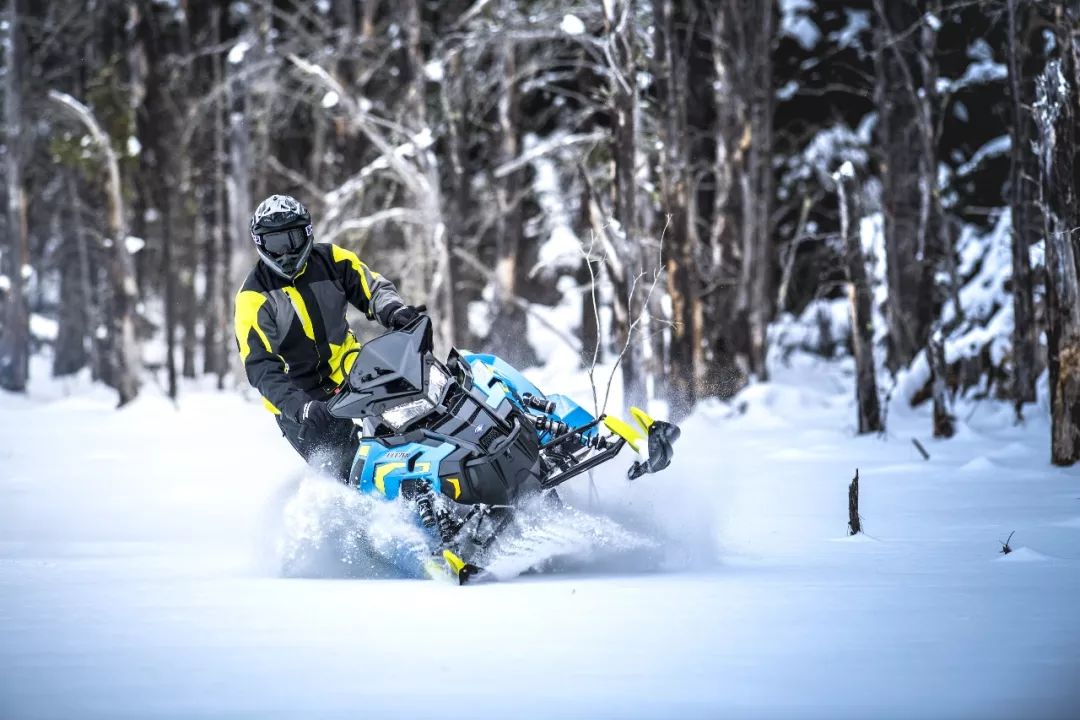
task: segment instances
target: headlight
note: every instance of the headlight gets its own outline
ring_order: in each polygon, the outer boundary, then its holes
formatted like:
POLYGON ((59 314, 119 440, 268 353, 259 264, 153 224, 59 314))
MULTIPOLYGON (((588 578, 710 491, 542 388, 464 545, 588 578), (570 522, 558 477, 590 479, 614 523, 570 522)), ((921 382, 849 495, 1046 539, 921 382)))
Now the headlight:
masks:
POLYGON ((439 366, 433 364, 429 366, 428 377, 428 392, 427 397, 433 404, 438 402, 446 385, 450 379, 449 375, 439 366))
POLYGON ((450 378, 440 367, 433 364, 428 369, 428 391, 426 397, 409 401, 383 411, 382 418, 396 431, 402 429, 434 408, 450 378))
POLYGON ((425 398, 414 400, 383 411, 382 416, 384 420, 396 430, 400 430, 414 420, 424 415, 431 410, 435 405, 425 398))

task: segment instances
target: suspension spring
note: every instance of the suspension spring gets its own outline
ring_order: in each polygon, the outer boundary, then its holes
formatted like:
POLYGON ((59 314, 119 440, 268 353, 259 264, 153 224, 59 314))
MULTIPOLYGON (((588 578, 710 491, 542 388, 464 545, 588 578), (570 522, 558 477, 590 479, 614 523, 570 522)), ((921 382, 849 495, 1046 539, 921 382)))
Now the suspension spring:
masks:
POLYGON ((558 420, 544 417, 535 419, 536 426, 540 431, 549 433, 555 436, 563 435, 569 431, 569 426, 558 420))
POLYGON ((422 524, 428 528, 436 528, 438 521, 434 508, 434 500, 430 485, 425 482, 419 482, 416 491, 416 503, 418 511, 422 524))
POLYGON ((444 544, 450 543, 456 533, 457 528, 455 528, 454 524, 449 512, 443 509, 436 512, 436 516, 440 537, 444 544))
POLYGON ((417 483, 416 492, 416 503, 421 522, 426 528, 437 530, 442 543, 449 543, 453 538, 457 530, 450 514, 443 509, 435 508, 436 500, 435 495, 429 483, 422 481, 417 483))

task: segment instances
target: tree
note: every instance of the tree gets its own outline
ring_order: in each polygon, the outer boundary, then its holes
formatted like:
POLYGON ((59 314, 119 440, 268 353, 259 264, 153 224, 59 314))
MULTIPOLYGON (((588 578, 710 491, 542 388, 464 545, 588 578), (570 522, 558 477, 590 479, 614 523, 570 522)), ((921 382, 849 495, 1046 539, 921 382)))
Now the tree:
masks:
POLYGON ((847 161, 835 175, 840 201, 841 234, 844 240, 853 351, 856 368, 856 393, 859 434, 882 431, 884 427, 882 423, 876 380, 876 370, 873 352, 872 298, 866 272, 866 263, 863 251, 860 228, 862 220, 854 167, 847 161))
POLYGON ((742 374, 734 359, 744 357, 748 371, 762 380, 767 380, 767 327, 774 314, 773 169, 773 77, 772 50, 775 39, 774 3, 723 0, 708 7, 708 23, 713 69, 715 150, 710 169, 713 203, 709 209, 708 242, 698 255, 698 263, 705 261, 709 270, 704 279, 709 298, 703 303, 703 328, 711 328, 709 368, 702 372, 709 392, 720 395, 732 395, 742 383, 732 378, 742 374))
POLYGON ((7 291, 3 311, 3 324, 0 328, 0 388, 18 392, 25 391, 28 379, 30 343, 29 316, 25 292, 26 270, 30 268, 27 217, 27 202, 23 178, 23 95, 22 76, 26 61, 23 35, 20 25, 20 0, 9 0, 7 39, 4 55, 5 61, 5 93, 6 147, 7 237, 9 241, 0 269, 0 276, 7 278, 7 291))
POLYGON ((609 92, 613 117, 614 209, 616 253, 609 253, 609 263, 619 257, 612 274, 616 298, 614 304, 616 327, 615 335, 619 353, 625 406, 644 405, 646 398, 642 342, 633 336, 636 325, 644 313, 643 262, 638 217, 636 171, 639 102, 637 82, 637 20, 634 0, 623 0, 605 3, 605 34, 613 60, 609 92))
POLYGON ((1034 78, 1025 73, 1027 49, 1022 45, 1033 12, 1031 7, 1016 0, 1008 0, 1008 65, 1010 94, 1011 138, 1009 186, 1012 221, 1012 288, 1014 321, 1012 359, 1013 363, 1012 394, 1018 416, 1023 404, 1035 400, 1037 333, 1034 307, 1030 247, 1038 240, 1039 228, 1034 221, 1033 193, 1034 177, 1038 169, 1033 167, 1034 156, 1029 150, 1033 134, 1030 106, 1033 102, 1034 78))
POLYGON ((927 254, 928 208, 926 196, 927 184, 936 186, 936 166, 927 169, 927 127, 930 122, 920 96, 914 68, 925 49, 920 46, 921 33, 915 32, 922 20, 917 3, 874 0, 877 28, 875 34, 877 84, 875 89, 882 159, 882 203, 885 222, 888 297, 886 315, 889 331, 889 365, 894 370, 909 364, 926 344, 932 320, 932 267, 927 254))
POLYGON ((120 407, 135 399, 139 391, 141 362, 135 331, 135 306, 139 295, 131 257, 127 247, 127 229, 119 164, 109 138, 86 106, 69 95, 54 90, 49 92, 49 98, 83 125, 103 155, 107 178, 106 187, 108 236, 106 240, 108 251, 107 272, 109 280, 109 292, 106 304, 110 355, 108 366, 110 383, 117 389, 120 407))
POLYGON ((669 221, 663 247, 668 294, 671 299, 673 326, 671 331, 667 394, 673 419, 680 419, 691 412, 697 398, 701 339, 700 317, 700 294, 695 282, 694 259, 697 253, 696 231, 690 213, 690 164, 688 155, 687 94, 687 47, 683 46, 690 34, 685 28, 687 20, 671 0, 653 0, 654 70, 661 142, 660 165, 662 209, 669 221))
POLYGON ((1071 465, 1080 460, 1080 231, 1080 198, 1076 177, 1077 103, 1080 98, 1080 45, 1075 41, 1074 30, 1080 16, 1075 10, 1062 5, 1054 9, 1055 53, 1038 81, 1035 115, 1039 131, 1039 154, 1041 189, 1045 221, 1047 279, 1046 306, 1051 405, 1051 461, 1058 465, 1071 465))

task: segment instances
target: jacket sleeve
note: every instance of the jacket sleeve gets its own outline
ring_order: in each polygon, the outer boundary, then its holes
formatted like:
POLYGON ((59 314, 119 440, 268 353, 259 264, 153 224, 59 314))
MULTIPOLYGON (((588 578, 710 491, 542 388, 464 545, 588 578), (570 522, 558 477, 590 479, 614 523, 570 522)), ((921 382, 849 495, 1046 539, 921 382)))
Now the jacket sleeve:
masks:
POLYGON ((385 327, 389 328, 389 316, 398 307, 405 304, 392 282, 381 275, 371 270, 352 252, 331 244, 333 266, 344 287, 348 301, 358 309, 365 313, 369 320, 376 319, 385 327))
POLYGON ((267 332, 274 333, 273 318, 266 305, 266 297, 261 293, 253 291, 242 291, 237 295, 235 307, 235 337, 249 383, 256 388, 277 413, 297 420, 308 397, 294 385, 288 376, 288 367, 283 358, 272 352, 267 332))

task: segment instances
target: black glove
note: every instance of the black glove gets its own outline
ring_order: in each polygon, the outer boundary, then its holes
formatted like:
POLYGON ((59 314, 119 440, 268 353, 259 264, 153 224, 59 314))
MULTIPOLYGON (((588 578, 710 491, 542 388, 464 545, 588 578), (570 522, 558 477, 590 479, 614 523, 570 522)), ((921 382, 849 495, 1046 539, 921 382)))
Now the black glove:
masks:
POLYGON ((299 421, 301 425, 299 436, 301 440, 308 440, 315 441, 327 435, 336 418, 329 412, 326 401, 308 401, 303 407, 300 413, 299 421))
POLYGON ((392 311, 388 317, 388 327, 392 330, 400 330, 409 326, 414 322, 421 317, 421 313, 416 307, 408 305, 401 305, 392 311))

